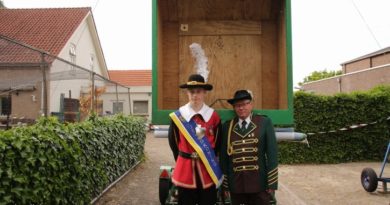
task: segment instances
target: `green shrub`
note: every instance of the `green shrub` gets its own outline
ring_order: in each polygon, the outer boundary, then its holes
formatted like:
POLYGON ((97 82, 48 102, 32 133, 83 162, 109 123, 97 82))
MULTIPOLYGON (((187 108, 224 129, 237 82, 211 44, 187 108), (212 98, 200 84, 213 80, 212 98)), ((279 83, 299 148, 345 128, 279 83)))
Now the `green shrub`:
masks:
POLYGON ((63 125, 53 118, 42 119, 35 125, 28 127, 17 128, 6 131, 0 132, 0 204, 87 204, 107 186, 135 164, 142 157, 145 138, 145 134, 143 120, 133 117, 116 116, 111 118, 101 118, 93 117, 83 123, 63 125))
POLYGON ((294 108, 295 130, 299 132, 307 133, 323 131, 329 131, 356 124, 374 122, 372 121, 382 120, 380 123, 361 128, 333 133, 312 135, 308 137, 310 148, 302 144, 284 142, 279 144, 279 155, 281 163, 336 163, 358 161, 382 160, 390 137, 388 121, 384 120, 390 115, 390 87, 386 87, 380 86, 368 92, 357 92, 350 94, 339 94, 332 96, 323 96, 299 92, 295 93, 294 100, 294 108))

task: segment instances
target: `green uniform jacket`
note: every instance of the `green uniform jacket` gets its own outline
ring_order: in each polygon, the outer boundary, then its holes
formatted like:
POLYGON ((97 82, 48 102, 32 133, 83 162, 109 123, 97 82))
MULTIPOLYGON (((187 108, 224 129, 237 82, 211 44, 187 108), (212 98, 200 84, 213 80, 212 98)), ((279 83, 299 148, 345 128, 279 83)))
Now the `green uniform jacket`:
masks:
POLYGON ((272 122, 269 117, 253 114, 251 121, 246 130, 242 130, 239 126, 237 117, 224 123, 221 134, 222 134, 222 143, 220 155, 220 161, 222 170, 225 176, 225 187, 228 186, 230 191, 234 193, 250 193, 264 191, 268 189, 277 190, 278 184, 278 154, 276 138, 272 122))

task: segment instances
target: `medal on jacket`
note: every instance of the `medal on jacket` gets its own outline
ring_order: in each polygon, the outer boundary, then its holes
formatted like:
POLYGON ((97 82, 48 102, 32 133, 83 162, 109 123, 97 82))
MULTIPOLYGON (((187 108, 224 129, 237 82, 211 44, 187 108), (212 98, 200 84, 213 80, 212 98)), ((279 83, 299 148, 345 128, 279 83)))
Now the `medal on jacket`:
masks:
POLYGON ((197 127, 195 128, 196 134, 199 140, 203 138, 205 135, 205 128, 201 127, 201 125, 197 124, 197 127))

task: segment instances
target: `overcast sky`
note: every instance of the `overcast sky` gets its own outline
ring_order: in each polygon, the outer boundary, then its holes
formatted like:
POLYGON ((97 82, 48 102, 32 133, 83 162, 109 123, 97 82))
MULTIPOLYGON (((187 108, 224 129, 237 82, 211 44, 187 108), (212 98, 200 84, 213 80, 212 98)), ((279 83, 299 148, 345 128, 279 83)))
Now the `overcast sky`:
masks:
MULTIPOLYGON (((315 70, 321 70, 325 69, 332 70, 340 69, 340 63, 344 62, 368 53, 390 46, 390 0, 292 0, 293 54, 294 85, 315 70)), ((106 61, 109 69, 152 69, 151 44, 151 0, 29 0, 4 0, 5 5, 10 8, 64 7, 74 7, 87 6, 93 8, 93 13, 106 61)))

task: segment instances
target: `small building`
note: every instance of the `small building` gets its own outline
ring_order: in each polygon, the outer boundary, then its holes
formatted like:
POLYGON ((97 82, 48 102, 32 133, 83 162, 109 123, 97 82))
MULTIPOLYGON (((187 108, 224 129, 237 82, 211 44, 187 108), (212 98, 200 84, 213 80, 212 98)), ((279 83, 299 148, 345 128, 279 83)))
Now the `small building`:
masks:
MULTIPOLYGON (((0 104, 11 92, 12 102, 12 117, 35 119, 45 113, 55 113, 61 110, 61 97, 70 95, 75 99, 79 99, 83 88, 91 86, 91 72, 108 79, 107 67, 92 14, 91 8, 46 8, 44 9, 0 9, 0 104), (44 95, 44 87, 46 87, 46 101, 44 95), (44 73, 42 65, 47 69, 44 73)), ((102 86, 100 82, 96 82, 95 86, 102 86)), ((2 112, 0 108, 0 116, 2 112)))
POLYGON ((368 90, 376 86, 390 84, 390 47, 379 50, 345 62, 341 64, 342 68, 342 75, 335 76, 330 78, 323 79, 316 81, 309 82, 302 85, 302 89, 305 91, 311 92, 319 94, 330 95, 338 93, 349 93, 355 91, 361 91, 368 90))
POLYGON ((127 87, 112 85, 106 87, 106 92, 102 94, 100 98, 103 102, 103 113, 108 114, 113 114, 122 113, 126 115, 134 115, 146 117, 149 122, 151 119, 152 93, 152 75, 151 70, 109 70, 110 80, 127 87))

